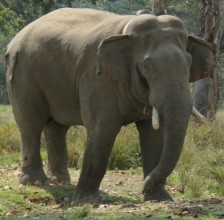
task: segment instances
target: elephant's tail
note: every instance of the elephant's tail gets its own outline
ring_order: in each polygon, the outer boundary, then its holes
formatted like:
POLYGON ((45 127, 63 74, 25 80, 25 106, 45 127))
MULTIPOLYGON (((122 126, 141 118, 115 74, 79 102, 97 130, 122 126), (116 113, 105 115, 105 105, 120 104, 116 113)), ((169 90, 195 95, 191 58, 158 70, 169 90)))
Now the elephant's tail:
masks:
POLYGON ((18 53, 17 51, 12 53, 8 51, 7 51, 5 55, 6 67, 6 76, 7 84, 11 82, 13 78, 16 67, 18 60, 18 53))
POLYGON ((6 69, 6 80, 7 90, 10 102, 12 103, 14 94, 13 90, 13 86, 12 83, 13 79, 17 64, 18 64, 18 50, 9 50, 9 47, 5 55, 6 69))

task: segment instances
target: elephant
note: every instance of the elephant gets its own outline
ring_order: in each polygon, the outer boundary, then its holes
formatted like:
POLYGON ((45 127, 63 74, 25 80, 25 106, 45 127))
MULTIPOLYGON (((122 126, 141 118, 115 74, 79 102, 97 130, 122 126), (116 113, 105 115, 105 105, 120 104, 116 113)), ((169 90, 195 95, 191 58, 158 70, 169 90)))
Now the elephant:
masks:
POLYGON ((50 181, 65 184, 70 184, 70 176, 68 170, 68 155, 66 143, 66 135, 70 126, 77 125, 82 125, 86 128, 87 138, 80 176, 74 191, 73 200, 84 200, 98 195, 100 184, 106 172, 108 160, 116 137, 120 131, 121 127, 131 123, 135 123, 138 131, 143 167, 144 181, 142 193, 145 201, 150 200, 164 201, 173 199, 165 188, 165 181, 175 168, 181 153, 192 109, 192 100, 189 88, 189 83, 204 77, 210 77, 213 55, 210 44, 203 39, 188 35, 183 23, 179 18, 169 15, 156 16, 148 14, 132 15, 120 15, 108 12, 91 9, 80 9, 62 8, 49 13, 39 18, 22 29, 12 40, 8 45, 5 56, 7 68, 6 72, 7 88, 15 119, 21 135, 21 167, 20 184, 45 185, 50 181), (43 131, 47 143, 48 165, 47 176, 44 172, 40 152, 40 138, 43 131))

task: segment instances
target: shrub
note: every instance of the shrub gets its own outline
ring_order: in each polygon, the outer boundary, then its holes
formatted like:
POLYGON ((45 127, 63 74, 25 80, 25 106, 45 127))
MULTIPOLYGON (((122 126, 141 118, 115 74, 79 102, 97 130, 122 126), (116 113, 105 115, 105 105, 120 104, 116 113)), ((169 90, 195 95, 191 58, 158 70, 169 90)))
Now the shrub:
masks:
POLYGON ((73 126, 73 127, 69 129, 67 137, 68 155, 68 164, 70 167, 81 168, 81 164, 82 162, 85 144, 86 138, 86 132, 84 127, 80 126, 73 126))
POLYGON ((207 124, 197 125, 191 122, 189 126, 185 142, 184 148, 174 173, 169 177, 169 184, 173 184, 178 187, 184 190, 189 198, 196 197, 205 197, 213 195, 224 195, 224 189, 223 185, 224 181, 224 148, 223 150, 224 142, 223 130, 224 124, 224 118, 222 112, 218 112, 216 116, 216 120, 207 124))
MULTIPOLYGON (((128 125, 130 126, 123 127, 115 142, 109 161, 108 165, 108 169, 123 169, 136 168, 141 165, 141 160, 139 147, 138 140, 138 135, 136 130, 133 125, 128 125)), ((86 138, 86 132, 84 127, 78 126, 74 126, 69 130, 67 138, 68 151, 69 155, 69 166, 79 168, 81 167, 83 156, 86 138)))
POLYGON ((11 124, 7 124, 0 126, 0 154, 4 152, 7 153, 5 152, 9 153, 13 151, 19 151, 19 146, 20 144, 18 130, 15 124, 16 123, 9 123, 11 124))
POLYGON ((136 168, 140 166, 141 166, 141 157, 138 138, 138 133, 133 124, 130 125, 122 128, 120 133, 117 138, 108 163, 108 169, 125 169, 136 168))
POLYGON ((13 151, 19 151, 20 141, 19 136, 19 132, 17 127, 14 121, 12 114, 11 107, 6 105, 1 105, 0 108, 0 154, 5 153, 10 153, 13 151))

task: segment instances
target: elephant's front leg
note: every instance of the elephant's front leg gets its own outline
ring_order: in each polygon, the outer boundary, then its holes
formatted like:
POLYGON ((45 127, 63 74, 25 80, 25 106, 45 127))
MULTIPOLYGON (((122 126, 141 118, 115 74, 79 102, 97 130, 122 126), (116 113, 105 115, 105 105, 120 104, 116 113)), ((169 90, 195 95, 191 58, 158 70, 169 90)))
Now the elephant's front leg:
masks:
MULTIPOLYGON (((155 168, 159 161, 162 153, 164 141, 164 132, 162 128, 158 130, 153 130, 151 120, 141 120, 143 121, 136 122, 136 125, 139 133, 140 147, 141 147, 143 166, 144 178, 146 178, 151 171, 155 168)), ((151 200, 163 201, 166 200, 172 200, 172 198, 165 189, 164 186, 165 182, 165 178, 164 181, 160 183, 155 185, 152 190, 148 192, 144 192, 144 201, 151 200)))
POLYGON ((120 129, 120 125, 113 125, 109 122, 107 123, 99 124, 92 127, 87 128, 87 138, 86 147, 84 155, 82 168, 80 176, 75 192, 73 199, 75 202, 90 201, 95 198, 99 189, 100 184, 106 171, 108 161, 115 139, 120 129))

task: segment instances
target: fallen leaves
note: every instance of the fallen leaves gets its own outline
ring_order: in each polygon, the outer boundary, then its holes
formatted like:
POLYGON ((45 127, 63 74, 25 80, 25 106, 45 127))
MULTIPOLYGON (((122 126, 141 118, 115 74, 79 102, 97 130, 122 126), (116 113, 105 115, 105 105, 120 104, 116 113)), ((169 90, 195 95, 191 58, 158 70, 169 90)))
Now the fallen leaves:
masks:
POLYGON ((138 206, 136 204, 132 203, 126 203, 128 204, 123 204, 121 207, 121 209, 128 208, 137 208, 138 206))
POLYGON ((12 187, 7 185, 3 186, 5 185, 1 185, 0 188, 0 190, 12 190, 12 187))
POLYGON ((29 202, 37 204, 42 206, 47 205, 49 205, 51 203, 51 199, 48 198, 50 197, 30 197, 28 198, 27 198, 29 202))
POLYGON ((116 186, 120 186, 124 185, 124 182, 122 181, 118 181, 120 182, 116 183, 116 186))
POLYGON ((5 216, 12 216, 16 215, 21 214, 21 211, 17 210, 18 209, 15 209, 11 210, 11 211, 6 213, 5 216))
POLYGON ((182 217, 187 216, 195 218, 198 218, 198 215, 202 213, 200 212, 198 212, 198 213, 187 208, 184 208, 180 210, 175 213, 175 215, 182 217))

